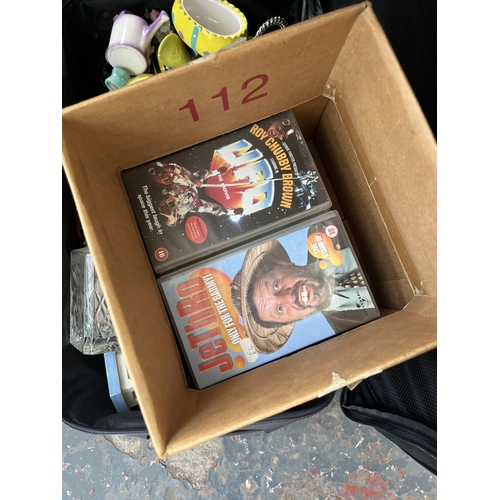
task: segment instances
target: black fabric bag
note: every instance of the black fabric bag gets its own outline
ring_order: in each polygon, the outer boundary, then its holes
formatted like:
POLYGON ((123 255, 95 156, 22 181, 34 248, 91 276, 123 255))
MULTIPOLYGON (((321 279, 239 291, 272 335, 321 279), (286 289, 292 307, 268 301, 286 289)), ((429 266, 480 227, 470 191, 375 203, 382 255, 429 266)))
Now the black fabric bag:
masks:
POLYGON ((364 380, 353 389, 343 388, 340 397, 341 409, 348 418, 356 422, 373 427, 431 472, 437 476, 437 348, 364 380))
MULTIPOLYGON (((427 468, 435 473, 436 389, 434 383, 436 375, 435 359, 429 353, 360 383, 353 391, 342 390, 341 406, 347 417, 364 424, 373 426, 427 468)), ((117 413, 108 394, 107 381, 103 355, 85 356, 69 343, 69 320, 70 302, 69 283, 71 250, 85 246, 70 188, 63 172, 62 181, 63 270, 62 339, 62 418, 67 425, 85 432, 101 434, 126 434, 147 438, 147 430, 140 411, 117 413)), ((109 41, 113 19, 122 10, 127 9, 142 16, 147 8, 171 12, 172 0, 67 0, 63 5, 62 28, 63 43, 62 64, 62 107, 71 105, 109 91, 103 84, 104 54, 109 41)), ((415 92, 431 128, 436 136, 436 4, 428 0, 405 2, 401 0, 373 0, 373 7, 415 92)), ((249 36, 253 36, 265 21, 275 16, 283 17, 289 25, 336 9, 357 3, 357 0, 331 0, 327 1, 287 0, 236 0, 231 2, 245 12, 249 25, 249 36)), ((335 394, 330 394, 257 423, 236 432, 270 431, 320 411, 330 403, 335 394)))

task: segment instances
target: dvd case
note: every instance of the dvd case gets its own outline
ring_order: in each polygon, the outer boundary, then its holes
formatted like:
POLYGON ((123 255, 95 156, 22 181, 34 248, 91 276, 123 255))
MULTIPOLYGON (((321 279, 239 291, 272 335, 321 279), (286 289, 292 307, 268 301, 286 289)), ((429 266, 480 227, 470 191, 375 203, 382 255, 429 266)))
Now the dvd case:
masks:
POLYGON ((202 389, 292 353, 368 322, 379 316, 379 311, 364 273, 337 211, 331 211, 259 240, 157 279, 159 286, 182 353, 195 387, 202 389))
POLYGON ((139 229, 154 270, 158 274, 163 274, 242 243, 328 210, 331 206, 331 200, 292 112, 287 111, 197 145, 122 172, 122 178, 132 206, 139 229))

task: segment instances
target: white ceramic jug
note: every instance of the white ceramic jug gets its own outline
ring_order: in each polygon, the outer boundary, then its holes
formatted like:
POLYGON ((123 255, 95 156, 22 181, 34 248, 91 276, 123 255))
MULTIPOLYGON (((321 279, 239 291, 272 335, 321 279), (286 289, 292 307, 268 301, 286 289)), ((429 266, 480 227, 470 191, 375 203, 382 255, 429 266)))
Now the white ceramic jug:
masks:
POLYGON ((137 75, 142 73, 147 69, 149 55, 148 52, 151 41, 154 35, 161 25, 170 20, 169 16, 165 11, 161 11, 159 16, 152 24, 148 25, 146 21, 138 16, 122 11, 115 20, 113 25, 109 44, 105 54, 105 58, 110 65, 115 68, 121 68, 126 71, 129 75, 137 75))

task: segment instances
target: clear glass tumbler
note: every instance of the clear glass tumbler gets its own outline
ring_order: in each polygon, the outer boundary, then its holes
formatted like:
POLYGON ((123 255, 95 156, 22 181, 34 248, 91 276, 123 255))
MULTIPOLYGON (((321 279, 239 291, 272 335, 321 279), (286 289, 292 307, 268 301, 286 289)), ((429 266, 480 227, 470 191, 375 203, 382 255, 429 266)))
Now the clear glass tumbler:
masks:
POLYGON ((119 350, 119 345, 92 258, 87 246, 81 249, 73 250, 71 254, 70 299, 70 343, 84 354, 101 354, 106 352, 119 350))

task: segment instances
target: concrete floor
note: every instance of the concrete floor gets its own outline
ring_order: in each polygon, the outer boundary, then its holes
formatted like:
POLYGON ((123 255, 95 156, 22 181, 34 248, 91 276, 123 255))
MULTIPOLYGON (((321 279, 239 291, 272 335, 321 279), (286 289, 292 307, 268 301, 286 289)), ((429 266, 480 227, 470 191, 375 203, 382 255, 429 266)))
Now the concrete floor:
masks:
POLYGON ((121 500, 125 499, 152 500, 160 499, 199 500, 397 500, 429 500, 437 498, 437 478, 371 427, 358 425, 345 418, 339 406, 337 393, 331 404, 318 414, 269 433, 261 432, 219 438, 170 458, 164 463, 157 462, 151 443, 145 440, 121 435, 105 436, 82 433, 62 424, 62 499, 121 500))

